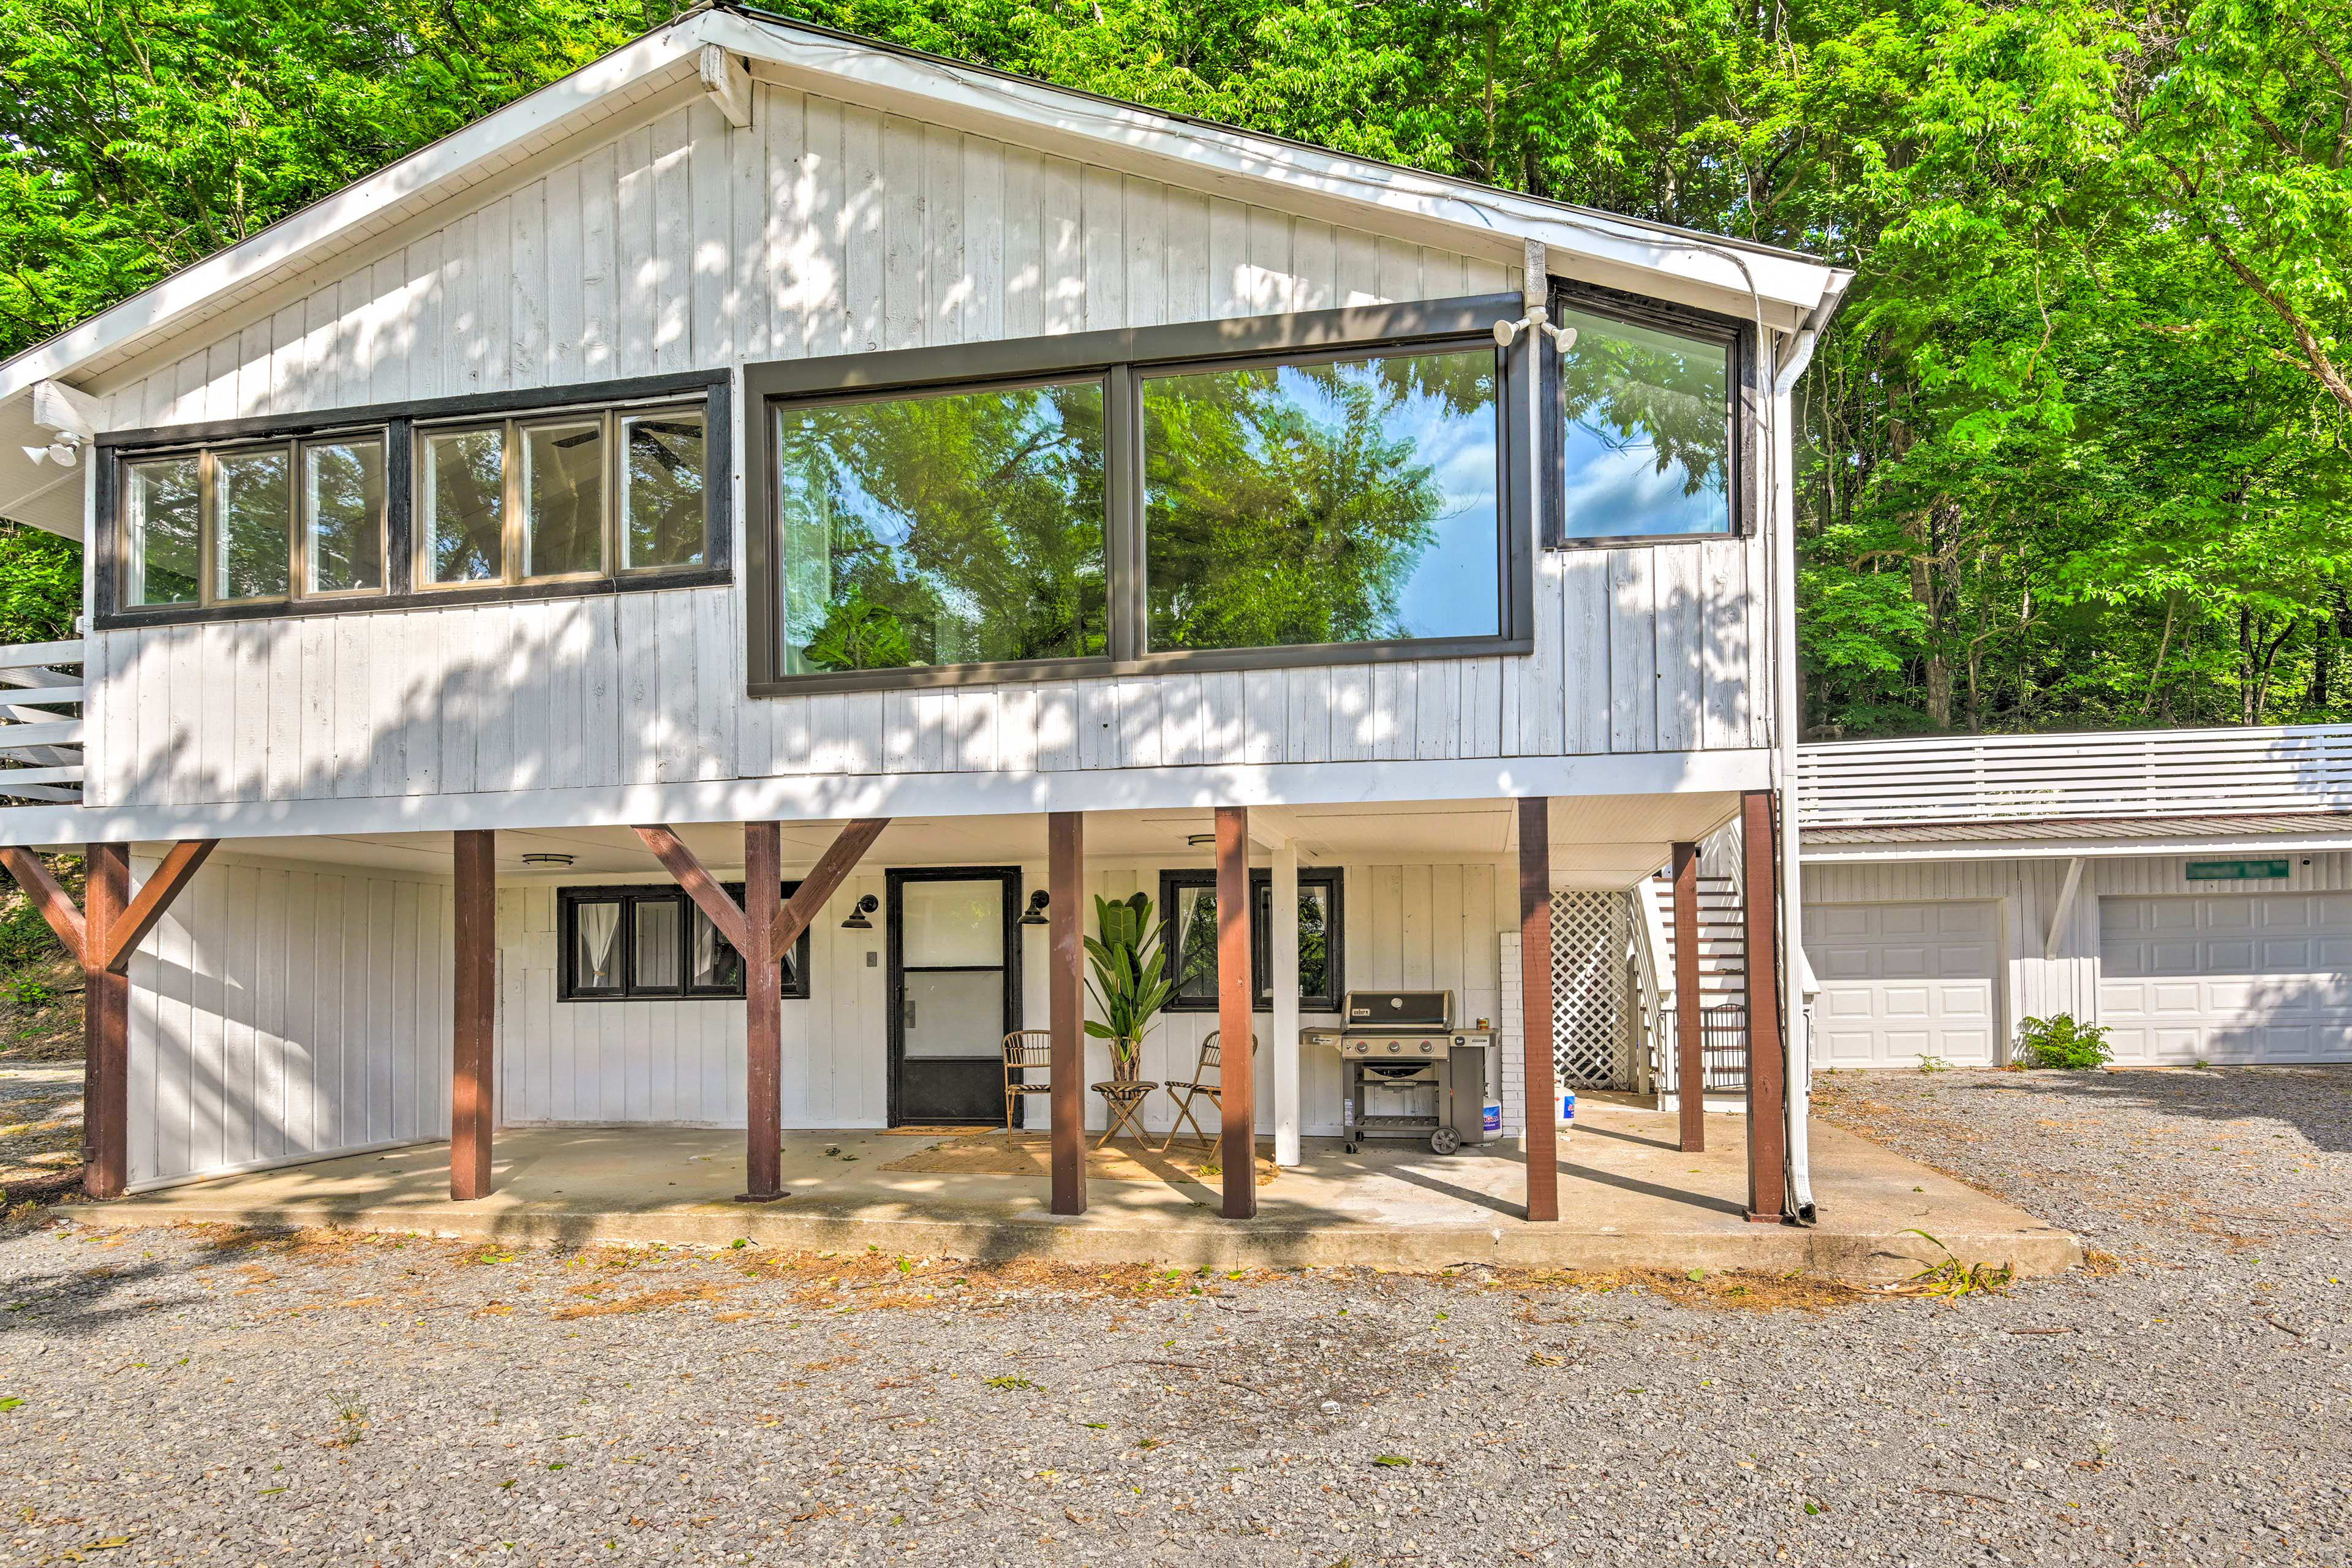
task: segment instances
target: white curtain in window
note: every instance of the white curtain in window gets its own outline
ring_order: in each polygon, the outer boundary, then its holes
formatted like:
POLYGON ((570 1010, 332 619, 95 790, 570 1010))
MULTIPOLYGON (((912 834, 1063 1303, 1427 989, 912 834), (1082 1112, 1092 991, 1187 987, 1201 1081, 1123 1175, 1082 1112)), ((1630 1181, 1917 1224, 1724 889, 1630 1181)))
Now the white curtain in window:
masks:
POLYGON ((616 984, 618 978, 614 959, 620 911, 618 903, 582 903, 575 906, 577 931, 584 972, 579 983, 584 987, 605 988, 616 984))

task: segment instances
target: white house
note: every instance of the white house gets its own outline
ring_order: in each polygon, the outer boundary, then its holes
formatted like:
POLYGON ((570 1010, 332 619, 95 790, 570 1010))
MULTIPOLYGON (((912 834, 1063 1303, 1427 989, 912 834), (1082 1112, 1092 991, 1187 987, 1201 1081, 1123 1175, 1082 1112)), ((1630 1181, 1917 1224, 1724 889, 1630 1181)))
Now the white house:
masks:
POLYGON ((1957 1065, 2008 1061, 2023 1019, 2063 1014, 2106 1027, 2116 1060, 2135 1064, 2352 1062, 2352 726, 2296 726, 2004 736, 1961 736, 1805 745, 1801 755, 1804 952, 1820 989, 1812 1003, 1812 1065, 1830 1068, 1908 1066, 1929 1055, 1957 1065))
MULTIPOLYGON (((1056 1146, 1073 1152, 1105 1056, 1080 1060, 1076 939, 1095 893, 1160 902, 1195 978, 1148 1044, 1145 1078, 1187 1078, 1204 1034, 1256 1020, 1257 1068, 1226 1090, 1227 1135, 1272 1134, 1279 1158, 1341 1128, 1337 1058, 1298 1042, 1352 988, 1451 990, 1458 1024, 1533 1025, 1525 1083, 1548 1103, 1557 984, 1601 936, 1552 927, 1555 900, 1634 888, 1686 846, 1743 818, 1756 1215, 1805 1204, 1801 1079, 1781 1096, 1792 815, 1789 394, 1847 279, 1818 260, 1339 155, 729 8, 704 7, 0 365, 0 512, 87 542, 84 640, 19 651, 5 845, 90 847, 88 920, 44 894, 90 968, 94 1192, 447 1137, 459 1195, 483 1191, 493 1124, 746 1125, 751 1195, 772 1186, 776 1129, 997 1120, 1007 1031, 1054 1032, 1056 1146)), ((1531 1216, 1552 1207, 1549 1114, 1528 1125, 1531 1216)))

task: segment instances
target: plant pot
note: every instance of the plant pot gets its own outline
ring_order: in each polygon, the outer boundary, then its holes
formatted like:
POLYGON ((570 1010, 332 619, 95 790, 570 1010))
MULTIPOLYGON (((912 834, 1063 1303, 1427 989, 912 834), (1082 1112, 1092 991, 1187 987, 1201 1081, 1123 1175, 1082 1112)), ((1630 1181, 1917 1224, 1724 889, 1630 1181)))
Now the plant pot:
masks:
POLYGON ((1139 1079, 1139 1042, 1129 1039, 1112 1041, 1112 1081, 1122 1084, 1132 1084, 1139 1079))

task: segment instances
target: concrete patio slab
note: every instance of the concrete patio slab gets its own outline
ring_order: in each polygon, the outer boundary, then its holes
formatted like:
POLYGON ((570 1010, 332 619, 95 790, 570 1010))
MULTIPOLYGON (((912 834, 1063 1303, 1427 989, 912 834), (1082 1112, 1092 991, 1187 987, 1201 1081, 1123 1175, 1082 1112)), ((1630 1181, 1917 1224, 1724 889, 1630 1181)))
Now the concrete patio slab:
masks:
POLYGON ((1709 1116, 1706 1153, 1678 1152, 1673 1117, 1617 1105, 1583 1106, 1563 1152, 1560 1223, 1533 1226, 1520 1217, 1525 1166, 1508 1143, 1438 1157, 1419 1145, 1375 1143, 1350 1156, 1335 1141, 1309 1140, 1304 1162, 1262 1189, 1255 1220, 1224 1221, 1210 1184, 1183 1181, 1091 1182, 1087 1214, 1066 1218, 1047 1214, 1045 1184, 1032 1177, 888 1172, 882 1167, 925 1146, 921 1139, 876 1132, 792 1131, 783 1138, 784 1201, 739 1205, 743 1146, 740 1132, 634 1127, 506 1131, 497 1137, 494 1194, 467 1204, 448 1199, 446 1144, 434 1143, 196 1182, 77 1209, 77 1218, 110 1226, 201 1222, 279 1226, 325 1226, 519 1240, 724 1245, 741 1237, 763 1246, 965 1258, 1045 1257, 1078 1264, 1144 1263, 1216 1268, 1356 1265, 1419 1271, 1467 1262, 1534 1268, 1814 1270, 1858 1280, 1905 1277, 1943 1255, 1912 1230, 1928 1231, 1965 1262, 2009 1263, 2025 1275, 2059 1273, 2082 1260, 2076 1238, 2013 1206, 1843 1131, 1815 1123, 1812 1169, 1822 1223, 1810 1227, 1748 1224, 1741 1119, 1709 1116))

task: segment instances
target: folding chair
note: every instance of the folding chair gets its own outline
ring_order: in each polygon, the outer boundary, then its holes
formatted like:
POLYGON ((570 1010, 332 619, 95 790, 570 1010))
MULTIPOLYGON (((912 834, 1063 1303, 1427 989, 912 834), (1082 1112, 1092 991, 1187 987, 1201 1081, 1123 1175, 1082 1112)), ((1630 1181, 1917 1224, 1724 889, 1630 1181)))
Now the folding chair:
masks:
MULTIPOLYGON (((1176 1104, 1176 1118, 1160 1152, 1165 1152, 1171 1148, 1181 1125, 1189 1121, 1204 1147, 1213 1145, 1217 1139, 1201 1126, 1192 1109, 1195 1099, 1204 1098, 1216 1107, 1222 1118, 1222 1070, 1220 1030, 1212 1030, 1202 1041, 1193 1082, 1170 1082, 1164 1087, 1176 1104)), ((1259 1047, 1254 1030, 1251 1037, 1253 1059, 1259 1047)))
POLYGON ((1047 1030, 1024 1030, 1007 1034, 1003 1040, 1004 1076, 1005 1125, 1008 1131, 1013 1129, 1015 1109, 1019 1096, 1050 1094, 1051 1033, 1047 1030), (1041 1076, 1032 1082, 1024 1076, 1033 1070, 1041 1076))

